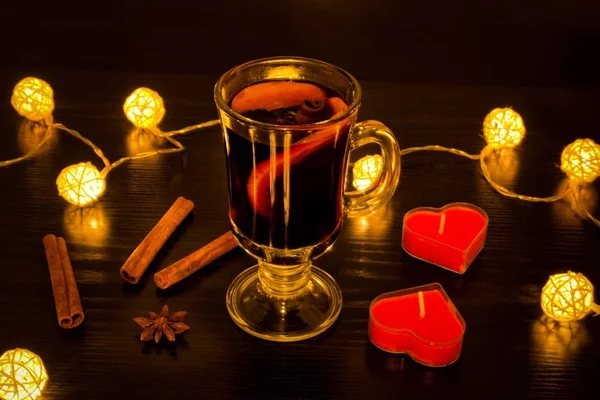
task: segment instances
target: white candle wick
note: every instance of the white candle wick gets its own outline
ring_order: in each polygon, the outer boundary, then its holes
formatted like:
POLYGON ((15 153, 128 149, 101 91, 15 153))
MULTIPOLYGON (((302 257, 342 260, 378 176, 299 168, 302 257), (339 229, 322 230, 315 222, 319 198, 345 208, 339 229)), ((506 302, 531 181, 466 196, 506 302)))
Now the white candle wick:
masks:
POLYGON ((446 215, 443 212, 441 215, 440 224, 438 232, 439 235, 443 235, 444 230, 445 226, 446 215))

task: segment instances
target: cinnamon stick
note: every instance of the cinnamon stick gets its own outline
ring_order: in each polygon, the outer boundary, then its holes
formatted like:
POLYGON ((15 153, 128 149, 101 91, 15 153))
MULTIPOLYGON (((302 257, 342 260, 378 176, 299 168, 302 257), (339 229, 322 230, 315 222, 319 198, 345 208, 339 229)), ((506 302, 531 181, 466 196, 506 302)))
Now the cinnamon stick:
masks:
POLYGON ((76 282, 65 241, 62 237, 56 237, 55 235, 49 234, 43 237, 43 243, 45 250, 55 302, 56 310, 59 326, 69 329, 80 325, 84 319, 84 315, 76 282))
POLYGON ((226 253, 238 246, 238 243, 233 234, 229 231, 193 253, 167 267, 154 275, 154 279, 157 286, 162 289, 166 289, 184 279, 226 253))
POLYGON ((164 244, 174 231, 191 211, 194 207, 194 203, 186 198, 179 197, 148 234, 130 256, 120 270, 121 275, 128 283, 137 284, 139 280, 164 244))

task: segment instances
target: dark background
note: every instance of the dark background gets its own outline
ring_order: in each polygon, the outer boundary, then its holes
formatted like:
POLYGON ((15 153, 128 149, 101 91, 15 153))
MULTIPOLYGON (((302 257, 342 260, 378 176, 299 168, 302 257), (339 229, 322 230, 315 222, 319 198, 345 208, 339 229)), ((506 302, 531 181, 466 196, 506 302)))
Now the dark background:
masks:
POLYGON ((478 84, 485 83, 512 85, 598 84, 599 58, 595 55, 600 38, 599 7, 594 1, 525 0, 491 1, 475 0, 444 2, 377 0, 298 0, 178 1, 136 0, 132 1, 107 1, 5 2, 0 12, 0 33, 3 39, 0 66, 98 70, 220 73, 242 62, 261 57, 280 55, 301 55, 322 59, 348 68, 360 79, 381 79, 405 82, 464 83, 478 84))
MULTIPOLYGON (((338 281, 345 300, 339 320, 323 335, 302 343, 280 344, 258 340, 238 330, 227 314, 224 299, 229 282, 254 261, 238 248, 169 291, 156 290, 151 275, 228 230, 225 170, 220 131, 212 129, 182 137, 186 155, 168 155, 125 164, 111 173, 105 195, 95 207, 76 211, 57 196, 54 180, 63 167, 90 159, 100 168, 100 161, 83 143, 58 132, 37 158, 0 170, 0 316, 0 351, 20 346, 41 354, 51 377, 44 399, 272 398, 277 399, 364 398, 581 398, 594 396, 600 333, 600 320, 589 317, 577 324, 557 326, 543 319, 538 296, 550 274, 571 270, 583 273, 599 286, 600 230, 577 217, 569 203, 533 204, 501 197, 486 184, 475 162, 449 155, 418 153, 403 158, 401 183, 389 207, 370 217, 347 221, 335 248, 316 262, 338 281), (467 330, 460 361, 441 370, 423 367, 405 357, 385 354, 368 343, 367 326, 369 302, 380 293, 434 282, 441 283, 467 322, 467 330), (464 276, 458 275, 408 257, 401 249, 402 219, 407 210, 421 206, 438 206, 457 201, 471 202, 485 209, 491 218, 486 247, 464 276), (50 232, 66 238, 87 317, 83 325, 71 332, 58 328, 41 239, 50 232), (176 198, 182 194, 197 203, 193 214, 172 237, 137 287, 124 284, 117 270, 176 198), (160 309, 166 302, 173 311, 186 309, 191 330, 174 344, 146 345, 137 340, 140 330, 130 319, 160 309)), ((359 77, 364 93, 360 119, 380 119, 394 131, 402 148, 430 144, 446 145, 477 154, 483 147, 480 123, 493 107, 511 105, 523 115, 529 133, 515 154, 488 164, 495 180, 521 193, 545 197, 565 188, 564 174, 557 167, 563 147, 580 136, 599 140, 597 121, 600 19, 600 6, 593 2, 526 1, 516 2, 333 1, 172 1, 5 3, 0 6, 0 100, 1 161, 25 153, 37 140, 9 104, 12 87, 25 75, 44 78, 55 88, 55 120, 80 131, 101 147, 110 160, 165 144, 146 136, 136 138, 121 109, 125 97, 138 86, 152 87, 165 98, 167 113, 162 126, 165 131, 217 118, 211 90, 218 77, 230 67, 262 56, 297 55, 319 58, 339 65, 359 77)), ((597 216, 598 183, 583 188, 587 207, 597 216)))

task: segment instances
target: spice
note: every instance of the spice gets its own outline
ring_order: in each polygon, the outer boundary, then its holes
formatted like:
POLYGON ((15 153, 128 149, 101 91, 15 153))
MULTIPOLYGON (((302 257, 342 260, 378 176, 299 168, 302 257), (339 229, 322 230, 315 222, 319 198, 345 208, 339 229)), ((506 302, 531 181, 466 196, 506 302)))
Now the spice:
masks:
POLYGON ((80 325, 84 319, 84 315, 72 266, 70 262, 65 240, 52 234, 49 234, 43 237, 43 243, 47 260, 53 292, 58 322, 61 327, 69 329, 80 325))
POLYGON ((229 231, 193 253, 167 267, 154 275, 154 279, 157 286, 162 289, 166 289, 184 279, 226 253, 238 246, 238 243, 233 234, 229 231))
POLYGON ((331 107, 325 107, 325 102, 320 100, 310 100, 306 99, 301 102, 295 117, 295 124, 301 125, 306 124, 315 123, 326 119, 326 117, 331 111, 331 107))
POLYGON ((169 341, 175 341, 175 335, 182 333, 190 329, 188 325, 182 322, 187 314, 185 311, 178 311, 169 316, 169 309, 167 305, 164 305, 160 315, 153 312, 149 313, 150 318, 142 317, 133 318, 133 321, 140 325, 144 330, 140 336, 140 340, 145 341, 149 341, 153 339, 157 343, 160 341, 164 334, 169 341))
POLYGON ((161 248, 174 231, 192 210, 194 206, 193 202, 182 197, 179 197, 134 251, 122 267, 120 271, 123 278, 128 282, 134 284, 138 284, 139 280, 161 248))

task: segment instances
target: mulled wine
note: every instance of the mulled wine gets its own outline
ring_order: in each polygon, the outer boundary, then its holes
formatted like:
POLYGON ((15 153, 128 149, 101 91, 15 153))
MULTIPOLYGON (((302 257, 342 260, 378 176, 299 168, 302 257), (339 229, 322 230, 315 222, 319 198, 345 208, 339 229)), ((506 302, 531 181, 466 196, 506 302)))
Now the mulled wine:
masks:
POLYGON ((317 124, 341 115, 349 108, 340 95, 324 87, 312 83, 288 81, 270 81, 248 86, 233 96, 229 104, 233 110, 254 121, 278 126, 271 133, 265 132, 254 134, 246 129, 236 132, 228 128, 224 136, 228 171, 230 199, 230 219, 236 230, 255 244, 278 249, 296 249, 324 243, 332 243, 340 230, 343 217, 342 207, 349 129, 352 122, 348 119, 332 124, 317 124))

